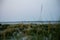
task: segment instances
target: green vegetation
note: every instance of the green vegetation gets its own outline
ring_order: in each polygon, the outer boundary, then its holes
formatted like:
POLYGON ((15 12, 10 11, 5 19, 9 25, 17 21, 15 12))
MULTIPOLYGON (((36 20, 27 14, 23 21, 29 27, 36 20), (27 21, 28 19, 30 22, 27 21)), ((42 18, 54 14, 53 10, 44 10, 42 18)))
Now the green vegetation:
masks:
POLYGON ((60 40, 59 38, 60 36, 60 24, 3 24, 5 25, 0 24, 0 40, 60 40))

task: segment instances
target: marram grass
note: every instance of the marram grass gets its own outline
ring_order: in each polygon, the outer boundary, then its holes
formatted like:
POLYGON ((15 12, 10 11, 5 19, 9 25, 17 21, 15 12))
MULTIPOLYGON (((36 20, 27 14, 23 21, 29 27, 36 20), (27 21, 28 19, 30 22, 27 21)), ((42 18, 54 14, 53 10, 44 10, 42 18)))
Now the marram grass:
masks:
POLYGON ((0 24, 0 40, 60 40, 60 24, 2 24, 4 25, 0 24))

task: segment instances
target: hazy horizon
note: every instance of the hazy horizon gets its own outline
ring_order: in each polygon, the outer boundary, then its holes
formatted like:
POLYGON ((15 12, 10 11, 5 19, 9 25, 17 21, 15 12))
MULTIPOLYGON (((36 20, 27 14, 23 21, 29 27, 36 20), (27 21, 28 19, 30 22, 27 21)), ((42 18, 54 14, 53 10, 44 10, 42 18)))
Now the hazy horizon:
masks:
POLYGON ((60 21, 60 1, 58 0, 0 0, 0 22, 9 22, 22 21, 60 21), (41 13, 41 11, 42 11, 42 12, 41 13))

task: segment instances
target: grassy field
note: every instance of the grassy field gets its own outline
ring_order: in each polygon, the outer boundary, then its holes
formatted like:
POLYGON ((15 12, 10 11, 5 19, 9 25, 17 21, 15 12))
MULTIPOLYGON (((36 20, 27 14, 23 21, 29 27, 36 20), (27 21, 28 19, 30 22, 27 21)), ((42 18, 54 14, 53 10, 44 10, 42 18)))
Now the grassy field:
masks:
POLYGON ((0 40, 60 40, 60 24, 0 24, 0 40))

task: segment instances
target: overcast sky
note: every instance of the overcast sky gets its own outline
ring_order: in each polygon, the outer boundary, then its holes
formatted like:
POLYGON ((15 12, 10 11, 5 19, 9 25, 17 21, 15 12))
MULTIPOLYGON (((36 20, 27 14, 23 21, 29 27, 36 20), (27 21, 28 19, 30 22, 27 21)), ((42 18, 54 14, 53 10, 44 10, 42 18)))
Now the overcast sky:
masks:
POLYGON ((60 1, 58 0, 0 0, 0 22, 4 22, 17 21, 56 21, 60 20, 59 17, 60 19, 60 6, 59 8, 60 4, 60 1), (42 9, 42 13, 41 11, 42 9))

